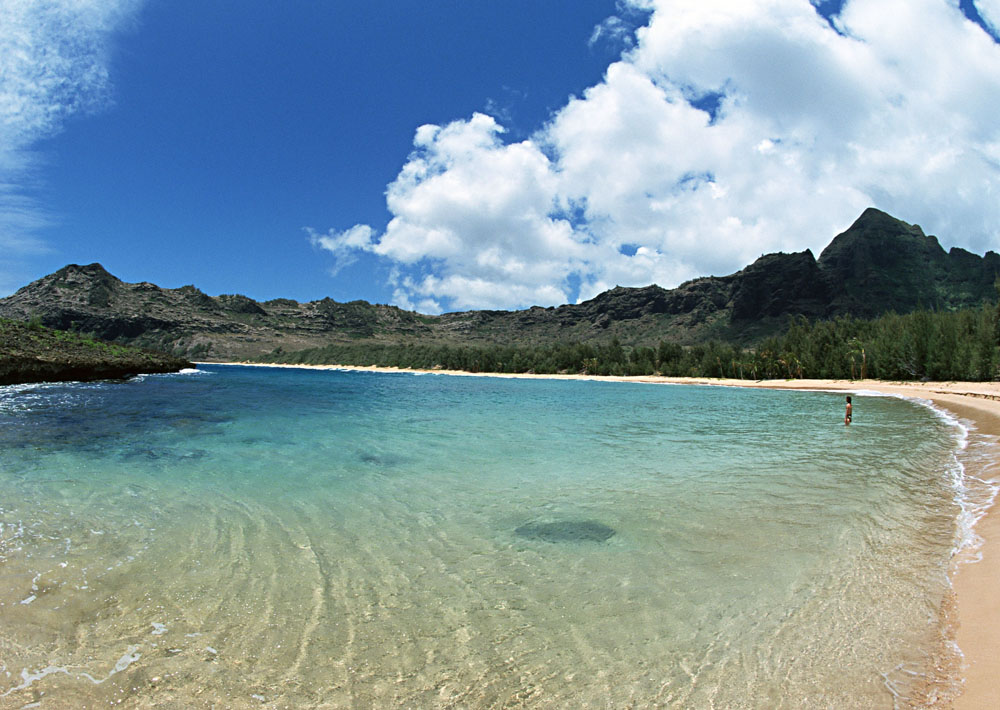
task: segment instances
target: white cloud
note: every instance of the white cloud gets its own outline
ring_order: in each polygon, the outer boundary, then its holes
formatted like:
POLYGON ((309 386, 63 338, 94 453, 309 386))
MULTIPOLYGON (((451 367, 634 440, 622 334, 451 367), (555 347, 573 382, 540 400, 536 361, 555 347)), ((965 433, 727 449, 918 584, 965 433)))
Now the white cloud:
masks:
MULTIPOLYGON (((634 48, 609 67, 603 81, 570 101, 531 140, 506 145, 501 125, 487 115, 417 130, 414 153, 388 189, 387 205, 393 216, 383 234, 368 233, 364 247, 395 264, 407 274, 397 285, 397 300, 411 304, 423 299, 455 308, 550 305, 572 296, 576 284, 583 299, 615 284, 672 286, 689 277, 733 272, 766 251, 819 249, 871 204, 977 252, 1000 246, 1000 126, 994 117, 1000 101, 1000 46, 950 0, 848 0, 832 28, 809 0, 704 0, 698 3, 643 0, 634 4, 652 12, 648 24, 638 31, 634 48)), ((996 0, 977 0, 983 18, 997 18, 996 0)))
POLYGON ((500 140, 501 127, 489 116, 477 114, 467 121, 458 121, 443 127, 426 125, 418 128, 414 142, 416 149, 394 182, 388 186, 387 203, 394 216, 371 251, 404 265, 431 264, 433 270, 413 282, 416 295, 448 300, 456 308, 509 305, 510 294, 556 302, 567 298, 563 284, 569 264, 581 262, 582 246, 568 221, 555 215, 559 181, 548 158, 530 141, 505 145, 500 140))
POLYGON ((319 234, 309 227, 305 229, 313 245, 331 252, 335 257, 334 265, 330 270, 331 275, 336 275, 340 270, 356 261, 358 251, 372 251, 374 231, 370 226, 358 224, 351 228, 340 232, 331 229, 327 234, 319 234))
POLYGON ((1000 36, 1000 0, 974 0, 974 4, 981 18, 994 34, 1000 36))
POLYGON ((618 16, 612 16, 607 18, 595 27, 587 44, 592 48, 601 44, 606 44, 618 47, 634 47, 634 28, 618 16))
MULTIPOLYGON (((73 114, 101 109, 109 100, 108 62, 111 36, 134 16, 141 0, 3 0, 0 4, 0 248, 7 258, 0 270, 16 269, 17 258, 46 249, 36 232, 50 222, 45 210, 29 195, 35 186, 38 157, 32 150, 36 142, 58 132, 67 118, 73 114)), ((5 272, 0 281, 10 280, 5 272)))

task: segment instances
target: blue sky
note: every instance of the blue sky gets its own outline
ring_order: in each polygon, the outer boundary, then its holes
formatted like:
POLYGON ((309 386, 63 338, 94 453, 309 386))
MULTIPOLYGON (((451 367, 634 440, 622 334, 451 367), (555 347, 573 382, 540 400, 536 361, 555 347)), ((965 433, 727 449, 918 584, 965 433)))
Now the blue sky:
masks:
POLYGON ((119 278, 171 287, 192 283, 210 294, 243 293, 255 298, 370 300, 431 312, 482 307, 512 308, 577 301, 618 284, 672 286, 695 275, 730 273, 767 251, 819 250, 870 204, 939 235, 944 243, 978 251, 1000 248, 1000 50, 996 42, 1000 0, 726 1, 507 0, 503 3, 404 0, 351 3, 303 0, 234 3, 151 0, 0 0, 0 296, 69 263, 101 262, 119 278))
POLYGON ((69 115, 62 126, 33 145, 37 164, 28 195, 50 226, 36 232, 48 251, 23 260, 7 290, 69 263, 99 261, 122 279, 177 286, 192 282, 210 293, 243 292, 258 297, 389 299, 374 259, 335 279, 302 228, 310 225, 387 221, 384 190, 405 162, 417 126, 490 110, 510 116, 512 133, 532 131, 571 95, 598 81, 613 55, 607 46, 587 46, 594 26, 614 12, 614 2, 567 0, 478 3, 386 0, 360 3, 302 1, 232 3, 161 0, 137 5, 105 38, 109 84, 98 106, 69 115))

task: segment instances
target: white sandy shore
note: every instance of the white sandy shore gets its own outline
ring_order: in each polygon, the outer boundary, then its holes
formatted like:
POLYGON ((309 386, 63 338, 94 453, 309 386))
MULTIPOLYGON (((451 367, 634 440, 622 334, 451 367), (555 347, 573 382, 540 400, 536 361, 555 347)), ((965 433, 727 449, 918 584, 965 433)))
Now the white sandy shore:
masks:
MULTIPOLYGON (((1000 706, 1000 512, 993 508, 978 523, 975 530, 982 539, 981 560, 957 567, 954 577, 958 622, 956 640, 964 655, 964 689, 954 705, 955 710, 997 710, 1000 706)), ((1000 383, 930 382, 888 382, 872 380, 777 380, 755 381, 702 378, 677 378, 645 376, 619 378, 573 375, 494 374, 439 370, 430 371, 389 368, 324 365, 253 365, 261 366, 382 372, 434 373, 461 376, 485 376, 515 378, 544 378, 574 380, 627 381, 660 384, 681 384, 805 390, 839 390, 851 392, 872 391, 904 397, 930 400, 938 407, 972 423, 978 432, 1000 438, 1000 383)), ((252 363, 225 363, 247 365, 252 363)))

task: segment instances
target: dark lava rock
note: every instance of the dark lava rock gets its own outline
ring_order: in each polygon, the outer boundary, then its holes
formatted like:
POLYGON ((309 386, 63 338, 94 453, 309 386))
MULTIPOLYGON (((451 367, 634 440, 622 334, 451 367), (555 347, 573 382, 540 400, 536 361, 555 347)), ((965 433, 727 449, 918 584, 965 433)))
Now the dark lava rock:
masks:
POLYGON ((526 523, 515 529, 515 534, 521 537, 555 543, 566 542, 604 542, 616 534, 614 529, 597 521, 589 520, 565 520, 545 523, 537 522, 526 523))
POLYGON ((139 374, 176 372, 194 366, 185 359, 158 352, 94 340, 78 334, 48 329, 34 323, 25 323, 0 318, 0 385, 62 381, 85 381, 103 379, 123 379, 139 374))

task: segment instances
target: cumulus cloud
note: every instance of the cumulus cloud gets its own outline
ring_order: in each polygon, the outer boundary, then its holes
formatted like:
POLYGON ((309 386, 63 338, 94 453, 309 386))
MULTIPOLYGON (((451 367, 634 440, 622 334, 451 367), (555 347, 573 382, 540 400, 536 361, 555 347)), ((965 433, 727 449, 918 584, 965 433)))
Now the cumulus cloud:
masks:
POLYGON ((0 249, 7 257, 0 267, 5 272, 19 257, 46 249, 36 232, 50 222, 46 212, 30 196, 35 185, 38 157, 33 148, 37 141, 57 133, 70 115, 102 108, 109 102, 109 81, 108 68, 110 40, 114 32, 133 18, 140 0, 4 0, 0 5, 0 249))
MULTIPOLYGON (((981 252, 1000 243, 1000 126, 994 117, 1000 101, 1000 45, 949 0, 849 0, 830 22, 810 0, 704 0, 698 3, 641 0, 632 4, 652 14, 636 34, 634 47, 609 67, 602 82, 569 101, 529 140, 508 144, 496 119, 480 114, 442 126, 419 127, 412 155, 386 194, 392 218, 383 232, 332 235, 329 250, 367 249, 396 265, 396 302, 457 308, 547 305, 590 297, 614 284, 672 286, 695 275, 731 273, 765 251, 819 249, 871 204, 958 244, 981 252)), ((981 15, 988 24, 998 17, 996 0, 976 0, 981 15)), ((594 37, 617 26, 606 21, 594 37)))
POLYGON ((394 216, 379 239, 367 247, 375 253, 401 265, 425 267, 402 286, 412 295, 445 300, 454 307, 506 307, 513 294, 521 302, 553 302, 566 298, 567 264, 582 264, 581 244, 569 221, 558 216, 559 179, 547 157, 532 140, 505 145, 500 138, 502 129, 492 117, 476 113, 471 119, 440 126, 424 125, 416 131, 414 152, 387 192, 387 205, 394 216))

